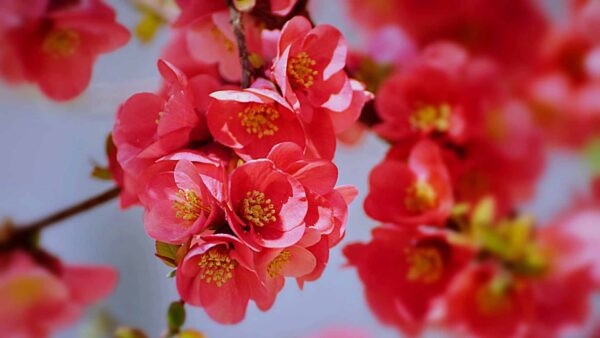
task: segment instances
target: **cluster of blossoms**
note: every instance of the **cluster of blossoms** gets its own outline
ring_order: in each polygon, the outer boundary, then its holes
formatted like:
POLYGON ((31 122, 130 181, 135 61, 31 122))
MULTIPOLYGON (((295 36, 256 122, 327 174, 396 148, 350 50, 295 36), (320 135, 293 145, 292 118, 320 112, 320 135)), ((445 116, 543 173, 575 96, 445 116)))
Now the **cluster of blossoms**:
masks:
POLYGON ((90 82, 93 65, 99 54, 107 53, 123 46, 128 42, 130 35, 127 29, 115 21, 115 11, 101 0, 32 0, 28 1, 18 0, 2 0, 0 4, 0 60, 0 77, 11 83, 31 82, 36 84, 49 98, 60 101, 72 99, 82 93, 90 82))
POLYGON ((332 162, 336 144, 336 135, 353 125, 371 95, 360 83, 348 77, 345 70, 347 46, 340 32, 330 25, 313 26, 304 16, 292 16, 280 30, 267 30, 260 18, 286 15, 299 10, 295 2, 282 6, 282 1, 271 1, 271 12, 263 13, 259 7, 242 18, 243 34, 246 38, 249 63, 254 80, 250 88, 240 88, 242 70, 239 57, 239 38, 230 18, 230 10, 223 1, 180 1, 181 13, 175 22, 175 34, 158 66, 164 85, 159 93, 139 93, 132 96, 119 108, 112 135, 111 170, 122 189, 121 200, 123 208, 137 203, 145 207, 144 223, 147 234, 156 241, 157 256, 176 269, 175 279, 179 293, 185 303, 203 308, 211 318, 221 323, 237 323, 243 319, 250 299, 263 311, 272 306, 287 277, 295 278, 299 286, 319 278, 327 264, 330 248, 340 242, 345 233, 348 205, 357 194, 353 187, 337 186, 337 168, 332 162))
POLYGON ((542 173, 547 149, 558 146, 576 151, 599 134, 600 94, 598 66, 600 3, 596 1, 573 1, 571 24, 566 28, 553 27, 531 0, 483 1, 396 1, 378 2, 351 1, 351 11, 357 20, 368 26, 372 35, 370 52, 353 54, 348 68, 376 94, 375 102, 364 111, 359 125, 344 140, 355 141, 367 125, 391 145, 385 159, 370 173, 370 190, 363 206, 368 215, 383 224, 373 230, 371 242, 351 244, 343 249, 350 265, 356 268, 364 285, 367 301, 379 320, 413 337, 431 326, 474 337, 559 337, 566 329, 581 328, 591 320, 590 300, 600 288, 597 238, 599 219, 597 196, 582 197, 556 221, 542 227, 518 210, 532 198, 539 177, 542 173))

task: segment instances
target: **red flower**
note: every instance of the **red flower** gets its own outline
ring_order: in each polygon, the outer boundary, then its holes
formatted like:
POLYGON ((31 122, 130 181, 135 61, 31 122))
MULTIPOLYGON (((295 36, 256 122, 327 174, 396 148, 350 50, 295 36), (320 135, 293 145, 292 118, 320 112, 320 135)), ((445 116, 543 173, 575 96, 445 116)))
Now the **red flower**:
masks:
POLYGON ((216 92, 210 95, 213 99, 208 109, 208 126, 216 141, 235 150, 243 159, 259 158, 266 156, 274 145, 287 141, 294 142, 304 149, 306 137, 296 112, 290 108, 286 101, 273 90, 249 88, 242 90, 232 90, 216 92))
POLYGON ((473 266, 466 271, 457 279, 446 297, 445 324, 464 334, 469 333, 477 337, 499 338, 518 337, 526 333, 533 317, 533 305, 529 285, 526 281, 516 280, 510 280, 510 277, 503 275, 498 267, 490 263, 473 266))
POLYGON ((114 51, 127 43, 130 35, 126 28, 116 23, 114 10, 99 0, 85 0, 59 5, 52 1, 37 0, 26 6, 19 6, 19 0, 7 0, 0 7, 3 14, 0 18, 0 42, 3 46, 0 56, 0 75, 12 82, 35 82, 45 94, 52 99, 59 101, 72 99, 83 92, 91 79, 93 65, 98 55, 114 51), (5 15, 5 10, 10 11, 5 15))
POLYGON ((138 93, 129 98, 119 109, 113 129, 113 140, 117 149, 117 159, 123 170, 123 187, 128 195, 135 196, 144 188, 140 178, 146 169, 160 157, 183 148, 192 141, 201 141, 210 138, 206 124, 205 110, 207 105, 209 93, 220 88, 220 84, 213 78, 208 75, 199 75, 188 81, 185 75, 169 64, 161 60, 157 63, 161 74, 167 83, 167 88, 164 96, 151 93, 138 93))
POLYGON ((305 232, 305 224, 304 219, 307 213, 308 205, 305 191, 300 182, 290 175, 278 170, 270 160, 254 160, 244 164, 237 168, 231 173, 228 190, 229 206, 227 212, 228 220, 235 234, 250 247, 258 251, 263 247, 272 248, 285 248, 297 243, 305 232))
POLYGON ((389 224, 375 228, 372 233, 373 239, 367 244, 358 243, 348 245, 343 249, 350 265, 356 267, 361 280, 364 284, 367 301, 379 320, 388 325, 394 326, 404 333, 413 336, 421 331, 433 307, 434 301, 443 294, 457 273, 462 270, 472 256, 471 251, 464 248, 454 246, 449 243, 443 233, 426 231, 416 227, 399 227, 389 224))
POLYGON ((244 317, 249 300, 254 299, 259 305, 266 300, 258 296, 263 288, 256 274, 253 261, 253 252, 233 236, 221 234, 205 237, 189 251, 177 269, 176 280, 179 293, 183 300, 190 305, 202 307, 213 320, 223 324, 234 324, 240 322, 244 317))
POLYGON ((115 286, 117 279, 116 270, 107 267, 73 266, 63 265, 50 256, 45 259, 52 262, 51 267, 44 267, 28 254, 21 250, 0 255, 0 295, 3 299, 0 303, 0 326, 3 336, 10 337, 37 338, 52 336, 57 330, 70 326, 81 317, 86 306, 97 302, 111 293, 115 286))
MULTIPOLYGON (((341 33, 334 27, 327 25, 319 25, 313 28, 308 20, 303 17, 293 17, 283 28, 278 43, 278 53, 273 65, 273 75, 275 81, 281 89, 284 97, 296 108, 301 104, 307 104, 313 107, 322 107, 337 112, 345 111, 350 105, 352 100, 352 88, 344 69, 347 52, 347 45, 341 33)), ((307 116, 306 120, 310 121, 311 117, 307 116)))
POLYGON ((224 219, 224 214, 222 208, 222 185, 224 169, 210 159, 198 154, 189 153, 186 157, 190 158, 180 160, 175 163, 162 162, 156 165, 162 167, 153 169, 158 172, 147 179, 146 189, 140 198, 146 209, 144 224, 147 232, 150 237, 163 242, 179 244, 185 243, 191 236, 202 233, 212 225, 220 225, 224 219))
POLYGON ((369 216, 383 222, 390 222, 405 225, 411 224, 416 225, 443 225, 450 213, 453 203, 452 189, 446 167, 442 160, 440 151, 436 144, 427 140, 422 140, 417 143, 408 151, 401 146, 392 149, 385 160, 374 168, 369 177, 370 192, 365 201, 365 210, 369 216))

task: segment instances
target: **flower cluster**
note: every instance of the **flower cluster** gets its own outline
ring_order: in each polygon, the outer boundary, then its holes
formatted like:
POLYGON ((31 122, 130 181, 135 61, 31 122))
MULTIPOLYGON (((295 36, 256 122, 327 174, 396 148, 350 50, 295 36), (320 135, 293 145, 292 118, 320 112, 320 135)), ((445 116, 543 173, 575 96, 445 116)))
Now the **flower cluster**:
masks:
POLYGON ((61 101, 72 99, 82 93, 90 82, 93 65, 99 54, 108 53, 123 46, 128 42, 130 34, 127 29, 115 21, 115 11, 101 0, 78 0, 74 1, 42 0, 25 1, 19 0, 3 0, 0 4, 0 43, 3 47, 0 51, 0 77, 11 83, 31 82, 39 86, 45 95, 54 100, 61 101))
POLYGON ((413 337, 433 325, 464 335, 479 337, 559 337, 568 328, 584 326, 591 314, 589 301, 600 285, 595 239, 597 202, 591 197, 550 225, 540 227, 531 217, 519 211, 531 198, 544 167, 547 148, 559 146, 577 150, 599 134, 597 119, 600 112, 596 52, 599 41, 593 32, 600 18, 598 1, 581 1, 573 4, 571 24, 567 30, 555 28, 533 1, 433 1, 427 2, 406 0, 386 2, 350 2, 351 13, 372 31, 368 51, 353 53, 349 63, 350 72, 376 93, 375 103, 363 111, 361 131, 367 126, 392 145, 383 161, 372 170, 364 209, 369 216, 383 224, 373 230, 371 242, 347 245, 344 251, 350 265, 357 268, 369 305, 380 320, 413 337))
MULTIPOLYGON (((344 39, 338 30, 328 25, 314 26, 303 16, 294 16, 279 30, 268 31, 260 23, 266 14, 244 15, 242 21, 251 72, 255 78, 250 88, 240 88, 242 70, 238 56, 239 42, 229 17, 230 11, 221 1, 180 1, 181 13, 175 23, 176 31, 158 68, 165 84, 159 93, 139 93, 132 96, 119 108, 112 136, 116 148, 111 153, 113 174, 123 189, 121 196, 122 207, 140 203, 145 208, 144 223, 147 234, 157 241, 157 256, 176 269, 175 278, 180 297, 188 304, 202 307, 210 317, 221 323, 237 323, 244 318, 248 302, 252 299, 261 310, 270 309, 288 276, 294 278, 301 288, 305 282, 318 279, 326 267, 330 248, 340 241, 345 233, 348 205, 357 194, 353 187, 336 187, 338 169, 332 162, 336 144, 336 135, 352 125, 371 96, 359 82, 348 78, 345 69, 347 49, 344 39)), ((291 4, 284 6, 282 1, 271 1, 271 16, 288 14, 291 4)))

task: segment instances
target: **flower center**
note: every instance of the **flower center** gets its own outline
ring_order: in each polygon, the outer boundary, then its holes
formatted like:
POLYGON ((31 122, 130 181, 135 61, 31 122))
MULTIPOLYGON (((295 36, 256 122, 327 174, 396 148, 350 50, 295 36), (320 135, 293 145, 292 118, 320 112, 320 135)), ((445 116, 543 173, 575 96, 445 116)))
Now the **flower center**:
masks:
POLYGON ((214 40, 218 43, 222 44, 228 52, 233 52, 235 48, 235 46, 232 41, 229 40, 221 30, 214 26, 211 30, 214 40))
POLYGON ((427 248, 417 248, 413 250, 407 250, 406 255, 407 261, 409 265, 409 269, 407 274, 407 278, 412 281, 420 281, 426 283, 431 283, 437 281, 441 277, 443 270, 443 261, 439 251, 434 248, 429 247, 427 248))
POLYGON ((193 222, 199 218, 202 212, 209 213, 211 209, 203 204, 202 201, 194 191, 186 189, 184 190, 180 189, 176 195, 179 200, 173 202, 173 207, 176 212, 176 217, 184 220, 185 221, 193 222))
POLYGON ((237 266, 237 262, 231 259, 227 250, 223 248, 213 247, 205 253, 201 255, 200 260, 198 264, 201 269, 199 274, 199 278, 209 284, 213 282, 219 287, 227 283, 233 276, 233 272, 237 266))
POLYGON ((412 127, 422 131, 428 131, 433 130, 441 132, 446 132, 449 128, 451 111, 451 107, 447 104, 442 104, 438 106, 426 105, 419 108, 412 113, 409 120, 412 127))
POLYGON ((80 42, 80 37, 79 33, 73 30, 69 29, 58 29, 50 32, 45 38, 43 42, 42 49, 45 53, 57 58, 62 57, 67 57, 73 55, 79 46, 80 42))
POLYGON ((270 277, 274 278, 280 274, 285 264, 290 260, 291 256, 291 252, 288 250, 283 250, 268 264, 267 269, 267 271, 270 277))
POLYGON ((436 192, 430 184, 423 180, 419 180, 409 187, 406 191, 406 196, 404 202, 406 209, 411 212, 418 213, 426 211, 431 209, 435 207, 437 203, 437 196, 436 192))
POLYGON ((241 124, 245 129, 247 133, 256 135, 259 139, 265 136, 272 136, 278 131, 278 127, 274 122, 278 120, 280 116, 279 111, 274 107, 270 105, 260 104, 250 104, 243 112, 239 112, 238 115, 241 120, 241 124))
POLYGON ((315 76, 317 76, 319 72, 313 69, 316 63, 316 61, 309 57, 309 55, 305 52, 301 52, 289 60, 288 69, 287 68, 288 73, 293 79, 296 85, 301 86, 307 89, 311 87, 314 83, 315 76))
POLYGON ((271 199, 267 199, 264 193, 255 190, 247 193, 243 201, 243 217, 249 222, 258 227, 262 227, 269 223, 275 222, 277 220, 276 216, 276 211, 273 204, 271 203, 271 199))

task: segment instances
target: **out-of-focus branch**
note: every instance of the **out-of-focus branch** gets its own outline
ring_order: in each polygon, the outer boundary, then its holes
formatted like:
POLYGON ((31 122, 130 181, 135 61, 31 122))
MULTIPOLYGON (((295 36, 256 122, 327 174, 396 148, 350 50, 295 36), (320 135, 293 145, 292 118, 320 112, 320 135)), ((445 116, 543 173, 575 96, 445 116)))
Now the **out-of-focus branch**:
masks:
POLYGON ((252 70, 249 58, 249 53, 247 48, 245 32, 243 22, 243 16, 244 14, 237 9, 234 4, 234 0, 226 0, 230 13, 231 21, 236 39, 239 53, 239 57, 242 70, 241 79, 241 88, 247 88, 250 86, 252 70))
POLYGON ((27 245, 37 233, 47 227, 74 216, 92 209, 116 198, 121 191, 119 187, 114 187, 102 193, 59 211, 33 222, 24 224, 17 224, 7 221, 0 229, 0 250, 8 249, 20 246, 27 245))

